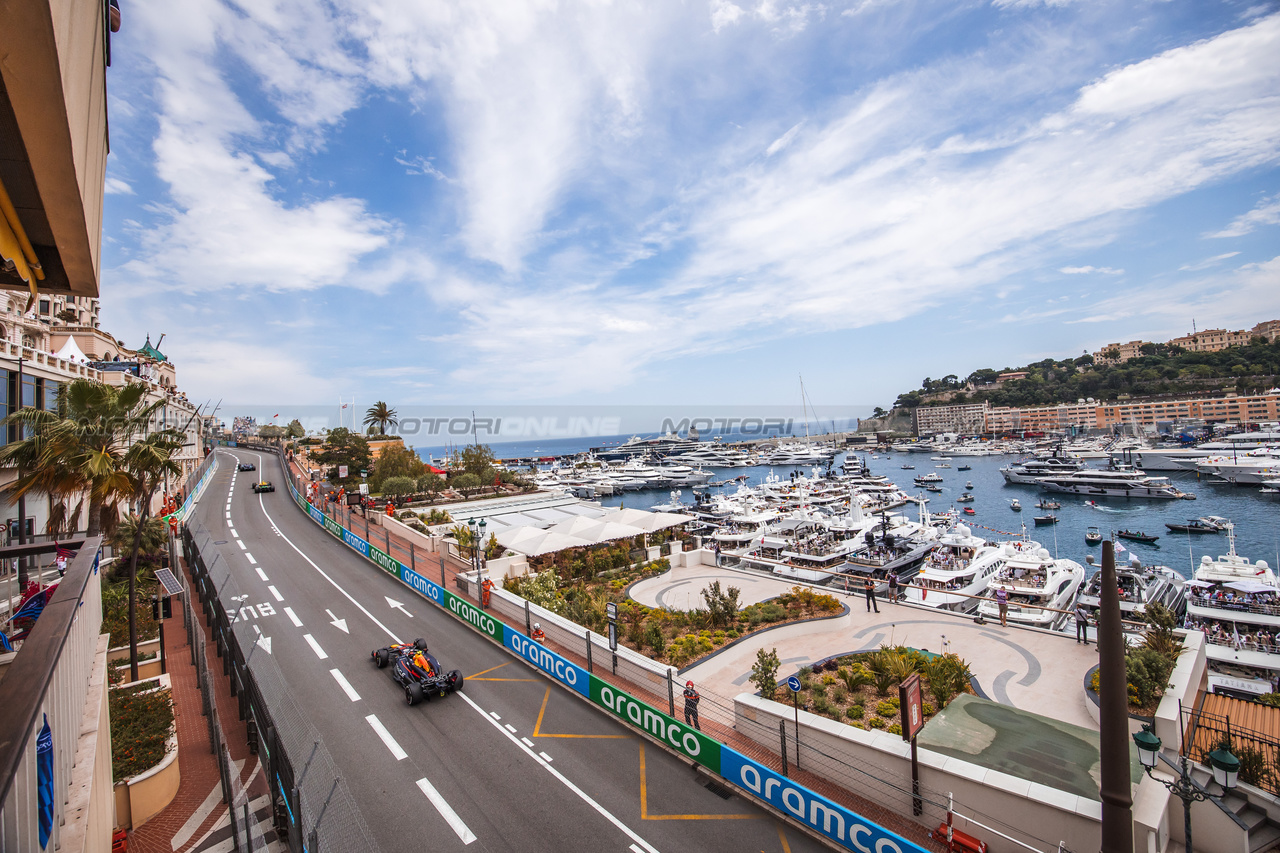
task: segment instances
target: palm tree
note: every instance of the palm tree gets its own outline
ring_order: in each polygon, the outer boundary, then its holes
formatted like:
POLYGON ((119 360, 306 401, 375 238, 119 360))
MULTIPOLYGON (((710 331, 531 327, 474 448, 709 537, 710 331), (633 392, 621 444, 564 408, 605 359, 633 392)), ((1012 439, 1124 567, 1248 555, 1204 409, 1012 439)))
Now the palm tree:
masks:
POLYGON ((146 432, 151 418, 165 401, 146 402, 147 387, 140 383, 118 388, 91 380, 77 379, 59 388, 55 412, 25 407, 0 421, 4 425, 17 424, 24 437, 0 449, 0 464, 15 464, 20 475, 6 490, 12 500, 33 493, 44 493, 63 507, 62 516, 71 530, 78 526, 79 503, 74 513, 66 513, 66 499, 88 492, 87 535, 98 535, 105 519, 114 524, 117 501, 135 490, 125 465, 124 454, 132 438, 146 432))
POLYGON ((131 496, 138 502, 139 512, 133 524, 134 532, 130 557, 129 582, 129 615, 130 681, 136 681, 138 677, 136 608, 136 583, 138 556, 142 549, 144 536, 147 532, 152 500, 156 492, 164 482, 166 475, 180 476, 182 466, 172 458, 184 445, 185 435, 176 429, 163 429, 134 442, 124 454, 124 468, 133 488, 131 496))
POLYGON ((377 426, 380 434, 385 436, 387 425, 394 426, 398 425, 397 411, 388 407, 385 402, 379 401, 367 410, 363 423, 366 427, 377 426))

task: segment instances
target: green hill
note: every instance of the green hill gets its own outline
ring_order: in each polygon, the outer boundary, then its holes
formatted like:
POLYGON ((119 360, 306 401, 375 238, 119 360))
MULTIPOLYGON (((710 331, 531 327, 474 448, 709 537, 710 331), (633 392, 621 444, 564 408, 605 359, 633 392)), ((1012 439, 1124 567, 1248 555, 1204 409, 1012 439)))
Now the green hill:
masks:
POLYGON ((1212 352, 1190 352, 1176 346, 1155 343, 1144 347, 1145 355, 1119 364, 1096 363, 1092 355, 1062 360, 1048 359, 1018 368, 979 369, 963 379, 951 374, 940 379, 925 378, 920 388, 898 396, 893 408, 989 402, 992 406, 1030 407, 1072 403, 1090 397, 1101 400, 1162 395, 1211 395, 1229 391, 1244 395, 1264 392, 1280 382, 1280 340, 1270 342, 1257 337, 1249 344, 1212 352), (998 374, 1013 371, 1027 371, 1028 377, 995 385, 998 374))

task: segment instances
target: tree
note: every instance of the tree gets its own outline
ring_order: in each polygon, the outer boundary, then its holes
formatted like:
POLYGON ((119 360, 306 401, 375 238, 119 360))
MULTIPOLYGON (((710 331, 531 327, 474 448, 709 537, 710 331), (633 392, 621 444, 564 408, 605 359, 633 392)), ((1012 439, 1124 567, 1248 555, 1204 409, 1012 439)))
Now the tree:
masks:
POLYGON ((707 606, 709 621, 713 627, 720 627, 729 625, 737 616, 739 596, 740 592, 739 588, 731 586, 722 592, 720 580, 715 580, 700 592, 707 606))
POLYGON ((290 422, 286 428, 286 435, 291 438, 300 438, 305 436, 306 432, 299 420, 295 418, 290 422))
POLYGON ((749 680, 759 688, 762 697, 769 699, 776 693, 777 687, 776 676, 781 663, 775 648, 767 652, 762 648, 757 651, 756 663, 752 665, 752 673, 749 680))
POLYGON ((0 448, 0 464, 14 464, 20 474, 7 491, 11 500, 33 493, 48 494, 61 508, 70 530, 78 526, 80 503, 71 514, 66 512, 66 501, 77 495, 88 493, 87 534, 94 537, 100 533, 105 518, 112 526, 118 517, 115 503, 133 490, 124 462, 124 453, 130 440, 146 431, 150 420, 165 401, 146 401, 147 386, 136 382, 119 388, 91 380, 77 379, 59 388, 54 412, 25 407, 3 419, 4 424, 16 424, 27 437, 0 448))
POLYGON ((130 662, 130 681, 138 680, 136 603, 136 579, 138 558, 150 513, 151 504, 155 494, 170 474, 176 478, 181 474, 181 466, 171 457, 183 447, 185 435, 176 429, 163 429, 136 441, 125 453, 124 466, 133 489, 132 496, 139 505, 139 516, 134 528, 134 536, 130 559, 129 582, 130 662))
POLYGON ((366 411, 365 417, 363 422, 365 426, 370 428, 371 434, 373 426, 377 428, 378 434, 385 435, 387 426, 398 426, 398 414, 396 410, 392 409, 384 402, 378 401, 366 411))
POLYGON ((265 425, 258 428, 258 437, 263 439, 274 440, 284 437, 287 433, 286 428, 274 425, 265 425))
POLYGON ((415 452, 398 442, 385 447, 374 464, 370 476, 370 487, 374 492, 383 490, 387 479, 393 477, 406 477, 416 479, 424 473, 425 465, 415 452))
POLYGON ((387 496, 400 497, 413 493, 415 489, 415 481, 411 478, 407 476, 395 476, 386 478, 382 483, 380 491, 387 496))
POLYGON ((324 451, 313 456, 319 464, 336 468, 341 465, 348 466, 348 474, 346 478, 339 478, 336 470, 331 473, 330 481, 349 485, 360 482, 360 472, 368 470, 373 459, 367 441, 363 436, 341 427, 330 431, 324 451))
POLYGON ((427 473, 418 478, 417 485, 418 491, 423 492, 435 493, 444 489, 445 485, 445 480, 435 473, 427 473))
POLYGON ((463 448, 458 455, 458 460, 462 468, 466 473, 475 475, 478 482, 485 482, 495 459, 494 454, 489 446, 476 444, 463 448))
POLYGON ((881 406, 875 406, 873 413, 873 417, 877 419, 885 417, 887 413, 881 406))

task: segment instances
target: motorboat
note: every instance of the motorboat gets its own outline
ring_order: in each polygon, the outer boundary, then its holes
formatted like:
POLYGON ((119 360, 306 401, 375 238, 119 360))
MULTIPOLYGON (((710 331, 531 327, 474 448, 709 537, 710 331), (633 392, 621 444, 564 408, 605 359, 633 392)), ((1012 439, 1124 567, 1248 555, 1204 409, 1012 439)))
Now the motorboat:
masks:
POLYGON ((1017 499, 1012 499, 1010 502, 1010 509, 1017 512, 1021 512, 1022 507, 1020 503, 1017 499))
POLYGON ((968 515, 974 515, 976 512, 974 508, 970 507, 965 507, 963 512, 968 515))
POLYGON ((1085 495, 1092 498, 1107 497, 1173 499, 1194 499, 1194 495, 1175 488, 1166 477, 1153 477, 1138 471, 1109 471, 1086 469, 1067 474, 1041 477, 1036 481, 1043 488, 1049 491, 1085 495))
POLYGON ((1048 514, 1049 515, 1035 516, 1034 519, 1035 526, 1043 526, 1056 524, 1060 521, 1056 515, 1048 514))
POLYGON ((1048 550, 1035 543, 1006 543, 1003 547, 1013 549, 1006 561, 989 583, 987 592, 977 611, 988 621, 999 621, 999 606, 994 597, 997 590, 1003 588, 1008 595, 1007 622, 1051 629, 1065 622, 1067 614, 1085 577, 1085 567, 1067 558, 1053 559, 1048 550))
POLYGON ((1122 539, 1138 542, 1144 544, 1155 544, 1159 538, 1158 536, 1150 535, 1140 531, 1131 531, 1126 529, 1115 532, 1116 537, 1122 539))
POLYGON ((1059 502, 1045 499, 1042 499, 1036 503, 1036 507, 1041 509, 1052 510, 1061 509, 1061 505, 1059 502))
POLYGON ((966 490, 970 490, 974 488, 974 486, 972 482, 971 481, 967 481, 964 487, 966 490))
POLYGON ((939 463, 934 467, 940 469, 949 469, 953 466, 947 463, 939 463))
POLYGON ((917 485, 925 485, 929 483, 938 483, 943 482, 944 478, 935 472, 932 472, 921 475, 914 478, 917 485))
POLYGON ((966 465, 961 465, 956 468, 957 471, 965 471, 972 470, 972 466, 965 464, 966 465))
POLYGON ((973 502, 976 498, 970 493, 966 492, 956 498, 956 502, 963 503, 973 502))
POLYGON ((905 464, 900 467, 904 470, 914 470, 916 466, 908 464, 905 464))
POLYGON ((1220 533, 1222 529, 1218 526, 1209 524, 1200 519, 1189 519, 1185 524, 1170 523, 1166 522, 1165 525, 1171 532, 1179 532, 1191 534, 1213 534, 1220 533))
POLYGON ((1103 540, 1103 535, 1097 526, 1089 526, 1085 535, 1085 540, 1088 545, 1093 545, 1100 544, 1103 540))

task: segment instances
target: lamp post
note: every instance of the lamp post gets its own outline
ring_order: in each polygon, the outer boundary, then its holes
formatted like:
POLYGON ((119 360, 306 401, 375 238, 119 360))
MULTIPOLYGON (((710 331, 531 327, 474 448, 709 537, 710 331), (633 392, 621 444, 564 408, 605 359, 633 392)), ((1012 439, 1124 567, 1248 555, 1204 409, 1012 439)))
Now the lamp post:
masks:
MULTIPOLYGON (((1132 736, 1137 748, 1140 761, 1147 775, 1159 782, 1182 801, 1184 808, 1184 849, 1193 850, 1190 806, 1193 802, 1207 800, 1213 796, 1190 776, 1186 755, 1180 756, 1180 767, 1161 753, 1162 741, 1153 731, 1150 724, 1144 724, 1142 730, 1132 736), (1175 781, 1160 779, 1151 774, 1158 760, 1162 760, 1179 774, 1175 781)), ((1236 786, 1240 763, 1239 759, 1226 749, 1220 747, 1209 754, 1209 760, 1214 780, 1226 791, 1236 786)))

